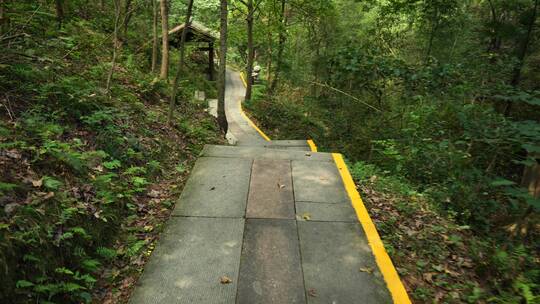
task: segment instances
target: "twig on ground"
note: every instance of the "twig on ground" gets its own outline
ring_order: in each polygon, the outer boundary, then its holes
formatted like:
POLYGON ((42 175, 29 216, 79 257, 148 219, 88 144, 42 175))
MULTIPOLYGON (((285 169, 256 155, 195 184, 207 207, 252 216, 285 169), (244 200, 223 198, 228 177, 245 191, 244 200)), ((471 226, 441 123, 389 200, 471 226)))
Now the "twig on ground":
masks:
POLYGON ((7 113, 10 118, 11 121, 15 120, 14 119, 14 117, 12 113, 12 110, 10 110, 10 104, 9 99, 7 94, 6 93, 4 100, 7 102, 2 104, 6 110, 7 113))

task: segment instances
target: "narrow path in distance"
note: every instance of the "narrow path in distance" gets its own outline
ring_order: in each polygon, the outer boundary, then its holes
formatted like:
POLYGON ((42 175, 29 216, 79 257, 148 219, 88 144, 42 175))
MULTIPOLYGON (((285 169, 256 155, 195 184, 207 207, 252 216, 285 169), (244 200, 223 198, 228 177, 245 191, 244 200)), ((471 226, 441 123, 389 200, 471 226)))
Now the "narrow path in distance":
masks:
POLYGON ((235 137, 237 141, 236 145, 264 145, 266 141, 251 124, 251 123, 245 116, 241 107, 241 102, 244 98, 245 94, 245 87, 239 73, 229 69, 228 68, 226 76, 226 91, 225 110, 229 127, 229 133, 235 137))

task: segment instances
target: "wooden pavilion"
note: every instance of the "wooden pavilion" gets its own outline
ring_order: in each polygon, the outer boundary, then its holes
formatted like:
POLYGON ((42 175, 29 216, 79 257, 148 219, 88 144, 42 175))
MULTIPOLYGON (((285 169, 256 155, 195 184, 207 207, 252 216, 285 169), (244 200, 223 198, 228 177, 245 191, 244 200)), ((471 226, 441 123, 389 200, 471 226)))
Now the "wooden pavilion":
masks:
MULTIPOLYGON (((214 65, 215 43, 219 38, 218 34, 198 22, 192 21, 188 28, 186 39, 186 43, 191 43, 200 44, 204 46, 199 47, 199 50, 208 52, 208 74, 209 80, 215 80, 214 73, 214 65)), ((184 23, 175 27, 169 31, 169 41, 171 46, 178 47, 180 44, 182 33, 186 24, 184 23)))

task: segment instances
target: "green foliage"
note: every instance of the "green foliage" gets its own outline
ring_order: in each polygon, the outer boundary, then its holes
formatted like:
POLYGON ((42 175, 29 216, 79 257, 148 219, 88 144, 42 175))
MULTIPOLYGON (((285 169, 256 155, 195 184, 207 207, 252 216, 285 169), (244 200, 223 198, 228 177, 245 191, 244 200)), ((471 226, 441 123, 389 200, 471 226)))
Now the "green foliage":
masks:
POLYGON ((16 184, 0 182, 0 193, 2 193, 12 191, 17 188, 17 186, 16 184))
MULTIPOLYGON (((198 67, 188 74, 181 97, 182 111, 175 114, 182 127, 175 122, 173 129, 165 126, 165 101, 169 88, 167 81, 158 80, 150 71, 146 42, 150 36, 151 11, 146 9, 147 1, 133 1, 133 15, 119 55, 111 89, 108 93, 104 88, 110 65, 112 40, 110 35, 114 18, 110 13, 111 3, 105 1, 105 8, 101 8, 99 2, 63 1, 65 15, 61 27, 57 24, 54 2, 10 1, 4 3, 9 21, 9 36, 14 35, 13 39, 4 40, 6 31, 0 29, 0 101, 0 202, 0 303, 81 303, 100 302, 105 280, 110 288, 129 273, 131 267, 122 268, 122 276, 105 271, 128 265, 146 251, 149 241, 137 239, 142 230, 130 229, 140 223, 160 222, 156 217, 165 218, 162 204, 145 202, 148 187, 164 180, 176 178, 175 164, 182 158, 184 171, 190 170, 194 157, 206 142, 217 141, 219 135, 214 120, 204 114, 202 105, 188 101, 194 90, 204 88, 210 93, 215 92, 214 83, 203 80, 202 68, 198 67)), ((172 199, 163 204, 170 209, 172 199)), ((144 230, 145 235, 154 232, 144 230)))
MULTIPOLYGON (((497 260, 487 260, 474 269, 497 290, 484 285, 468 296, 468 302, 521 302, 534 301, 540 290, 534 283, 537 278, 526 270, 539 266, 533 262, 538 242, 538 216, 540 201, 532 196, 522 183, 524 168, 537 166, 540 138, 538 76, 537 62, 540 49, 536 42, 538 21, 534 19, 535 0, 514 1, 500 0, 474 2, 457 0, 416 1, 412 0, 366 1, 339 0, 322 3, 289 2, 285 35, 287 39, 279 74, 275 72, 278 53, 280 21, 274 7, 262 7, 264 19, 254 36, 260 46, 257 56, 265 77, 254 89, 253 98, 246 106, 262 128, 276 138, 313 138, 323 151, 341 151, 353 162, 352 174, 362 182, 375 182, 376 190, 406 196, 421 197, 429 202, 431 209, 456 224, 469 227, 475 238, 485 240, 490 244, 504 244, 505 252, 516 251, 523 242, 523 256, 504 260, 510 268, 507 273, 497 260), (280 85, 276 91, 267 90, 267 71, 270 79, 279 75, 280 85), (498 269, 492 273, 484 272, 483 267, 498 269), (529 39, 527 35, 531 23, 533 27, 529 39), (523 263, 526 259, 534 264, 523 263)), ((244 34, 242 29, 233 39, 241 64, 245 55, 244 34)), ((436 290, 421 288, 413 296, 420 301, 432 301, 436 296, 436 290)), ((390 239, 399 233, 393 223, 382 223, 382 229, 390 239)), ((411 214, 415 203, 406 201, 395 204, 401 213, 411 214)), ((493 254, 488 246, 478 245, 478 256, 493 254)), ((398 255, 399 251, 390 251, 390 255, 398 255)))

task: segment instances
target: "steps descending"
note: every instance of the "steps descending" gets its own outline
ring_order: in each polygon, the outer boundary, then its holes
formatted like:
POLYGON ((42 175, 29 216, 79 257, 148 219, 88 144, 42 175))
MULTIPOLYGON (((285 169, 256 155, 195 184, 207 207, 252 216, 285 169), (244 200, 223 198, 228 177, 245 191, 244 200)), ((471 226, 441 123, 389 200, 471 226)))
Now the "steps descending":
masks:
POLYGON ((332 154, 328 153, 315 153, 307 151, 287 150, 283 150, 258 146, 240 146, 236 147, 228 146, 224 146, 206 145, 200 156, 209 157, 238 158, 261 159, 278 159, 299 160, 308 161, 333 162, 332 154))
POLYGON ((330 154, 259 147, 206 146, 198 161, 158 245, 131 299, 131 303, 384 303, 392 302, 366 240, 357 221, 339 174, 330 154), (223 284, 223 277, 229 283, 223 284))
POLYGON ((312 151, 306 140, 273 140, 264 144, 263 146, 269 148, 287 150, 289 150, 312 151))
POLYGON ((340 172, 332 154, 311 151, 310 144, 304 140, 269 141, 261 139, 256 130, 245 128, 249 123, 236 112, 241 110, 234 100, 240 97, 238 76, 228 71, 227 100, 228 119, 233 127, 230 134, 238 140, 238 146, 206 146, 195 166, 162 236, 130 300, 131 304, 156 303, 234 303, 249 304, 292 303, 311 304, 392 303, 393 299, 378 267, 372 249, 358 220, 340 172))

